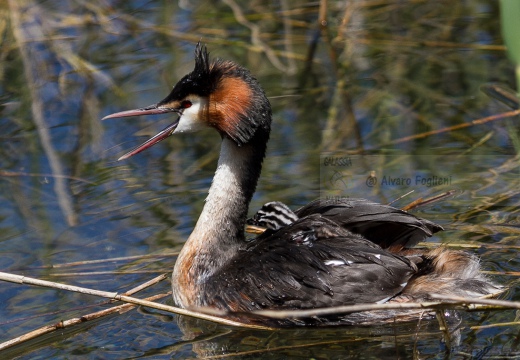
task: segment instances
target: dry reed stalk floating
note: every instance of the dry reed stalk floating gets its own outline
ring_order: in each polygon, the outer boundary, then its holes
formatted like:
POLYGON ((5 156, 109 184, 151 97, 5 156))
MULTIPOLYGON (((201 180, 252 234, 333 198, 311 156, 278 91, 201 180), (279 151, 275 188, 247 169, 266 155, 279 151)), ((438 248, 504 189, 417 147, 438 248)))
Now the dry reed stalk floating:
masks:
MULTIPOLYGON (((124 304, 122 305, 116 306, 103 310, 67 320, 58 322, 58 323, 51 325, 47 325, 2 343, 0 343, 0 351, 12 347, 57 330, 66 328, 86 322, 119 312, 119 313, 123 313, 137 306, 133 304, 124 304)), ((148 301, 155 301, 170 295, 171 293, 160 294, 149 297, 144 300, 148 301)))
POLYGON ((520 276, 520 272, 510 271, 502 272, 504 271, 482 271, 483 274, 492 275, 504 275, 513 276, 517 277, 520 276))
MULTIPOLYGON (((421 206, 430 205, 435 202, 443 200, 448 197, 453 195, 457 191, 453 190, 448 191, 441 194, 430 197, 425 199, 421 197, 413 201, 400 209, 404 211, 409 211, 416 208, 421 206)), ((413 191, 413 190, 408 193, 402 196, 405 196, 413 191)), ((397 200, 393 200, 396 201, 400 199, 399 197, 397 200)))
POLYGON ((68 277, 91 276, 105 276, 118 275, 141 274, 153 274, 162 273, 162 270, 134 270, 136 271, 128 270, 124 270, 122 271, 91 271, 79 272, 57 273, 52 275, 55 277, 68 277))
POLYGON ((161 281, 166 279, 168 275, 164 274, 162 274, 142 284, 135 287, 124 293, 124 295, 132 295, 136 293, 161 281))
POLYGON ((478 298, 469 298, 441 296, 431 295, 431 297, 442 301, 433 301, 417 303, 412 302, 404 303, 366 304, 361 304, 324 308, 304 310, 261 310, 252 312, 255 314, 277 319, 296 318, 333 315, 353 313, 369 311, 390 310, 424 310, 429 309, 433 310, 440 309, 469 310, 491 310, 520 309, 520 302, 509 301, 478 298))
POLYGON ((439 244, 440 243, 428 242, 419 242, 417 245, 418 248, 435 248, 441 245, 448 248, 455 248, 478 249, 483 248, 492 249, 501 249, 520 250, 520 245, 512 245, 490 244, 482 243, 476 244, 456 243, 452 242, 439 244))
MULTIPOLYGON (((403 194, 386 204, 386 205, 390 206, 396 202, 400 200, 413 193, 416 190, 412 190, 405 193, 403 194)), ((414 203, 418 200, 415 200, 411 203, 414 203)), ((404 209, 402 208, 401 208, 402 210, 404 209)), ((422 199, 421 197, 420 199, 422 199)))
POLYGON ((269 327, 242 323, 221 317, 193 311, 172 306, 165 305, 128 296, 122 295, 115 292, 110 292, 75 286, 37 279, 8 273, 0 272, 0 280, 21 284, 26 284, 59 289, 81 293, 110 299, 148 307, 164 311, 192 317, 232 326, 268 330, 273 329, 269 327))
POLYGON ((513 322, 497 323, 484 325, 474 326, 469 327, 469 329, 474 330, 480 330, 498 327, 503 327, 520 326, 520 322, 518 321, 513 322))
MULTIPOLYGON (((0 343, 0 351, 14 346, 51 332, 60 329, 69 327, 88 321, 100 318, 117 312, 122 313, 126 312, 136 306, 132 304, 125 304, 88 314, 80 317, 58 322, 56 324, 44 326, 20 336, 2 343, 0 343)), ((167 274, 163 274, 125 292, 126 295, 132 295, 167 278, 167 274)), ((168 293, 166 294, 159 294, 145 299, 151 301, 158 300, 172 293, 168 293)), ((97 304, 100 306, 104 304, 97 304)))
POLYGON ((435 294, 431 294, 430 296, 435 299, 446 301, 450 301, 448 304, 473 305, 483 305, 494 306, 498 308, 511 309, 520 309, 520 302, 514 301, 501 300, 482 298, 468 298, 456 296, 439 295, 435 294))

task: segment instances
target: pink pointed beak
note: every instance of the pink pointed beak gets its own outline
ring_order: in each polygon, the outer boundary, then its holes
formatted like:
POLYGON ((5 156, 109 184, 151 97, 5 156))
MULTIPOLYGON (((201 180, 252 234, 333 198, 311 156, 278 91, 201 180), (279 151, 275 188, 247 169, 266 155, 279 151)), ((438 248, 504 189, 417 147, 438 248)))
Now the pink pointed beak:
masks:
MULTIPOLYGON (((154 136, 142 144, 136 147, 130 151, 119 158, 118 161, 124 160, 145 150, 149 148, 170 136, 171 136, 178 125, 180 117, 175 122, 171 124, 154 136)), ((179 113, 179 109, 171 108, 162 108, 157 106, 157 104, 155 104, 144 108, 124 111, 112 114, 105 116, 102 120, 117 118, 145 115, 153 115, 166 113, 173 112, 179 113)))

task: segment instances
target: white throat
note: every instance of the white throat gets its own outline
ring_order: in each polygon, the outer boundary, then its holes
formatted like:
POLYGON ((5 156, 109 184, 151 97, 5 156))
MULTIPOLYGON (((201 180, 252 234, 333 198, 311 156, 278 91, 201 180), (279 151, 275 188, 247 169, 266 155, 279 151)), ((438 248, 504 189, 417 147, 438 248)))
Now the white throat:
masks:
POLYGON ((173 133, 194 132, 202 129, 207 127, 202 118, 207 109, 208 105, 208 99, 195 96, 189 96, 186 100, 190 101, 192 105, 188 108, 184 109, 180 117, 178 126, 173 133))
MULTIPOLYGON (((198 220, 194 230, 190 238, 194 236, 207 238, 210 237, 234 236, 237 230, 236 225, 242 226, 245 224, 236 224, 237 213, 243 205, 243 199, 244 195, 241 186, 241 177, 244 171, 245 160, 244 148, 239 148, 232 141, 225 137, 222 142, 220 155, 217 169, 207 196, 203 210, 198 220), (222 236, 216 236, 218 234, 222 236)), ((219 246, 222 246, 222 241, 226 239, 219 239, 219 246)))

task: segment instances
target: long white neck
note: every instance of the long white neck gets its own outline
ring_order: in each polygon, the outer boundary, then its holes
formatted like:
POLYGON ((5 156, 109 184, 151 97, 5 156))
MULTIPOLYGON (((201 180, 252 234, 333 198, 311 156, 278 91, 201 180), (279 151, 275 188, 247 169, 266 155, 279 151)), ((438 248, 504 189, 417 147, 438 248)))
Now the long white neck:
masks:
POLYGON ((249 162, 248 149, 236 146, 231 140, 225 138, 222 143, 218 166, 206 199, 204 208, 188 241, 197 243, 204 242, 204 247, 211 247, 212 253, 216 248, 233 247, 242 243, 244 239, 244 224, 250 199, 246 195, 243 188, 244 182, 244 176, 249 162))
POLYGON ((174 268, 172 280, 174 299, 180 306, 204 305, 198 297, 200 293, 199 289, 206 281, 210 281, 211 276, 229 262, 245 244, 244 229, 249 203, 254 192, 260 172, 265 149, 255 149, 254 144, 247 144, 240 147, 231 140, 225 137, 222 142, 218 166, 203 209, 194 229, 180 253, 174 268))

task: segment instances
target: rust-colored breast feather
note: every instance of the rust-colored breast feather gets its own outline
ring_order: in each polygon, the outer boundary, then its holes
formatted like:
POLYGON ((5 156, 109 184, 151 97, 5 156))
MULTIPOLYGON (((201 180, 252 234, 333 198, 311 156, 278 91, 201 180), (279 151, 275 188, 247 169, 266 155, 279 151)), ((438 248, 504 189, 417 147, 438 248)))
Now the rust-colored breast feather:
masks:
POLYGON ((187 306, 195 305, 197 297, 197 293, 201 290, 196 287, 196 276, 199 274, 195 274, 196 270, 194 267, 194 258, 196 255, 196 251, 188 251, 187 256, 178 258, 176 266, 174 270, 173 278, 174 290, 175 296, 179 297, 175 300, 180 304, 187 306))

